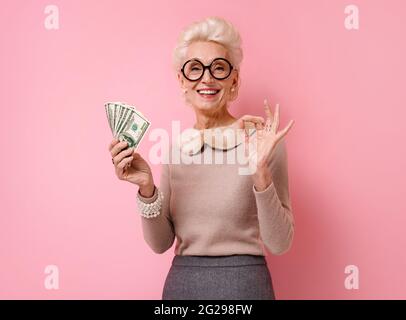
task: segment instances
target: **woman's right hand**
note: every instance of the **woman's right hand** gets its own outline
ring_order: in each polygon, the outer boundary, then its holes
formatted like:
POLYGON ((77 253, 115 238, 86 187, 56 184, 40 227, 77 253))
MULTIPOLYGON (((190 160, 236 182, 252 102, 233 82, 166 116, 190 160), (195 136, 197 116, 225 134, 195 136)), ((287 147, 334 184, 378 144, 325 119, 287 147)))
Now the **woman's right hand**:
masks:
POLYGON ((150 193, 151 189, 154 190, 154 183, 152 173, 150 167, 146 161, 142 158, 140 154, 135 152, 133 147, 124 150, 129 144, 125 141, 120 142, 118 139, 114 138, 108 147, 114 164, 117 177, 121 180, 128 181, 139 186, 140 187, 140 191, 143 195, 143 190, 145 190, 144 194, 148 197, 145 193, 150 193))

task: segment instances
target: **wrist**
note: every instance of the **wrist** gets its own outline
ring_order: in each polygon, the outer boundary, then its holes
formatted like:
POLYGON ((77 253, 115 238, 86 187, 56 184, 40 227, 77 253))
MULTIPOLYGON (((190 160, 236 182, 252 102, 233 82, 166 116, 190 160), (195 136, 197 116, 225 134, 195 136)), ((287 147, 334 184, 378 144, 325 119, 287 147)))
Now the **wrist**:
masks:
POLYGON ((258 191, 263 191, 269 187, 272 183, 272 177, 270 172, 268 168, 267 170, 257 170, 255 174, 253 176, 253 180, 255 188, 258 191))
POLYGON ((142 186, 139 187, 139 192, 143 197, 148 198, 152 197, 154 195, 155 187, 155 186, 152 182, 152 184, 150 184, 142 186))

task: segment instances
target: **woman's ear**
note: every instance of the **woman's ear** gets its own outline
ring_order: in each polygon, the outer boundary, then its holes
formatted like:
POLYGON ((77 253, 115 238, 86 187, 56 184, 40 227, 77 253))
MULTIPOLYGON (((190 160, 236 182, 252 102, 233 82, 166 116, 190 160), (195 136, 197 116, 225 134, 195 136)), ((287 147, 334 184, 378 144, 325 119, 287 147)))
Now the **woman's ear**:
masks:
POLYGON ((230 101, 234 101, 237 98, 240 85, 240 82, 239 73, 240 72, 236 71, 236 75, 234 76, 232 84, 231 91, 230 101))

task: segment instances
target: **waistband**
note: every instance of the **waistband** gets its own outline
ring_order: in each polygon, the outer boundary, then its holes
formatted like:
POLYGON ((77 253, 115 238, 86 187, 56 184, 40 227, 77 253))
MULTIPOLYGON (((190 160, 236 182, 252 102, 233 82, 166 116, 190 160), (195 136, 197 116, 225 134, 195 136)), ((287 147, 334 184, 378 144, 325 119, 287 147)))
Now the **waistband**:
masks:
POLYGON ((217 256, 187 256, 175 255, 172 261, 172 265, 177 266, 190 266, 211 267, 234 266, 257 265, 267 265, 266 260, 264 256, 260 255, 239 255, 217 256))

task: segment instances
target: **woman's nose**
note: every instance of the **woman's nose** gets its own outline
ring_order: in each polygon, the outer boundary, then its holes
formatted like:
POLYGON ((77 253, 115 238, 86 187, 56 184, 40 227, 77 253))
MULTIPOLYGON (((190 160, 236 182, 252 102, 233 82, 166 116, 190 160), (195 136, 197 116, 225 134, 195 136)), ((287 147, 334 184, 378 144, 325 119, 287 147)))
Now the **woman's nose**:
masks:
POLYGON ((209 69, 205 69, 203 74, 202 81, 206 82, 210 82, 209 81, 211 82, 215 79, 211 76, 210 71, 209 69))

